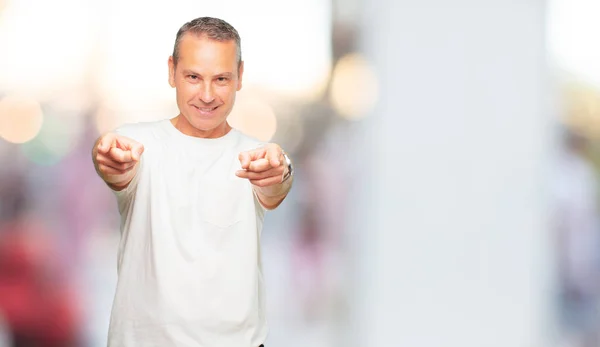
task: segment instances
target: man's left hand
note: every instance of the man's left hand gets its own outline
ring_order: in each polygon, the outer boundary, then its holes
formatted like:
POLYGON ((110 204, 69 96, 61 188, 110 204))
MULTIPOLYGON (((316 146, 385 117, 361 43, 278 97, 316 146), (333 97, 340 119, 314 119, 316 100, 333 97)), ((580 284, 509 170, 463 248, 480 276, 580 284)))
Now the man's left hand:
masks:
POLYGON ((236 175, 241 178, 249 179, 252 184, 259 187, 266 187, 281 184, 282 178, 288 169, 283 156, 283 151, 279 145, 275 144, 269 144, 265 146, 254 150, 243 152, 239 154, 239 159, 243 170, 236 171, 236 175))
POLYGON ((274 209, 283 201, 291 188, 292 178, 282 182, 289 169, 286 163, 283 155, 283 151, 279 145, 272 143, 263 147, 256 149, 240 153, 239 158, 242 169, 237 171, 236 175, 241 178, 248 179, 252 184, 262 204, 268 209, 274 209))

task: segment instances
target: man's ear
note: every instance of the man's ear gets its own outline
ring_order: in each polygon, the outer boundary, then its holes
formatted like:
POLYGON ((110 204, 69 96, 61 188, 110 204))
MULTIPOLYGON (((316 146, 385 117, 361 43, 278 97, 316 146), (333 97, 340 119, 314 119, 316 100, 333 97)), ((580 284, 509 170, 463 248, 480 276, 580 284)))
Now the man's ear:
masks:
POLYGON ((172 88, 176 87, 175 86, 175 66, 174 61, 172 56, 170 56, 168 60, 169 76, 169 83, 172 88))

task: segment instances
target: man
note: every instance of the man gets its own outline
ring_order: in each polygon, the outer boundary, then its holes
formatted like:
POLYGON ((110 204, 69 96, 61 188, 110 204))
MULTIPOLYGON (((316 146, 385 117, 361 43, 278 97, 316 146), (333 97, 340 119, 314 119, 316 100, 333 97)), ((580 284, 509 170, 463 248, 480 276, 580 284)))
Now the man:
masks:
POLYGON ((242 86, 244 64, 241 58, 240 37, 233 27, 220 19, 203 17, 187 23, 178 31, 173 53, 168 62, 170 85, 175 88, 179 115, 173 119, 126 125, 99 138, 93 150, 93 159, 98 174, 116 194, 121 218, 121 239, 118 256, 118 281, 109 330, 109 346, 194 346, 217 347, 257 347, 263 344, 268 331, 265 315, 265 296, 259 242, 265 211, 276 208, 285 198, 292 186, 291 161, 277 144, 264 145, 232 128, 226 120, 233 107, 236 93, 242 86))

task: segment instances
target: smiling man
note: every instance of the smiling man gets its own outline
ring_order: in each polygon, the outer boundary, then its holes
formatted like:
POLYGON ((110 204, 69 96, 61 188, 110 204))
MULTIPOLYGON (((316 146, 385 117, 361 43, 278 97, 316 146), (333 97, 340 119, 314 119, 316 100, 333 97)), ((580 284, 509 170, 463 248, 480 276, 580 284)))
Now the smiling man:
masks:
POLYGON ((177 34, 173 53, 168 62, 170 84, 176 91, 176 99, 180 113, 176 117, 155 122, 128 124, 101 136, 94 147, 92 155, 96 171, 116 195, 121 216, 121 239, 118 252, 118 282, 112 310, 108 346, 118 347, 177 346, 222 347, 259 347, 264 343, 268 331, 265 313, 265 292, 259 244, 265 211, 276 208, 286 197, 292 185, 292 168, 290 159, 277 144, 263 144, 231 127, 226 120, 234 105, 236 93, 241 89, 244 64, 241 58, 240 36, 232 26, 220 19, 201 17, 183 25, 177 34))

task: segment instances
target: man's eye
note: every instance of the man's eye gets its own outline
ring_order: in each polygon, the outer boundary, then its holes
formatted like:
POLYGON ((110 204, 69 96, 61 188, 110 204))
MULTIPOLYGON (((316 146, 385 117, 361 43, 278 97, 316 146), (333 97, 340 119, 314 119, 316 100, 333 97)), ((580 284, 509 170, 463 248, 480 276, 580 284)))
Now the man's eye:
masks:
POLYGON ((228 80, 226 77, 219 77, 218 80, 220 82, 224 82, 228 80))
POLYGON ((198 76, 194 75, 188 75, 188 79, 189 78, 194 80, 198 78, 198 76))

